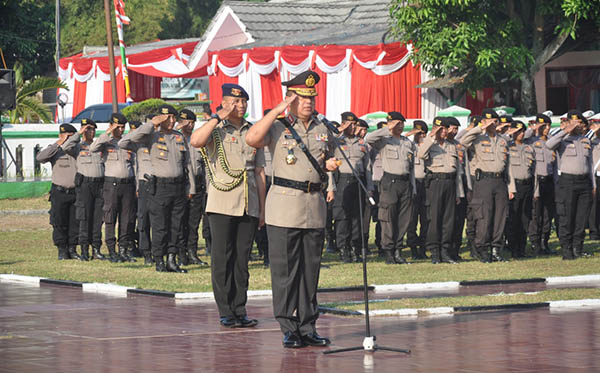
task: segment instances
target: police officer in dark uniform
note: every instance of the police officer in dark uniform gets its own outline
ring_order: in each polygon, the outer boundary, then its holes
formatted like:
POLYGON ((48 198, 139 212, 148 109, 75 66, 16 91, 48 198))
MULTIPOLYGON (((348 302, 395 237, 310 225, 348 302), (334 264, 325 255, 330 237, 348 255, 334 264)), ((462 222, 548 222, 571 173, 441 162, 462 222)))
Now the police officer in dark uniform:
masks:
POLYGON ((101 153, 105 164, 105 174, 103 190, 104 204, 105 239, 112 262, 135 262, 131 255, 133 237, 132 222, 135 217, 135 179, 134 175, 135 161, 135 152, 119 148, 118 143, 124 131, 127 120, 123 114, 113 113, 110 118, 110 125, 106 132, 99 137, 90 147, 90 152, 101 153), (118 255, 115 249, 116 244, 115 227, 117 220, 119 224, 118 241, 119 251, 118 255))
POLYGON ((461 180, 464 197, 459 197, 459 201, 456 207, 455 222, 453 232, 453 243, 449 252, 451 258, 456 261, 462 260, 459 254, 462 243, 462 240, 465 220, 467 212, 467 201, 466 196, 468 188, 465 172, 465 154, 464 147, 455 139, 458 133, 460 126, 460 122, 454 117, 449 117, 449 126, 447 129, 446 140, 455 142, 459 162, 460 172, 456 174, 461 180))
POLYGON ((152 175, 144 175, 148 181, 150 222, 152 237, 152 253, 154 257, 156 270, 160 272, 168 272, 188 273, 185 269, 179 267, 176 257, 182 244, 181 226, 185 208, 185 201, 195 189, 195 179, 187 176, 192 174, 188 147, 181 133, 172 129, 176 120, 177 112, 172 106, 165 104, 160 107, 157 115, 128 135, 129 141, 145 145, 150 150, 151 168, 152 175), (164 259, 167 254, 167 260, 166 265, 164 259))
POLYGON ((81 122, 81 128, 78 133, 70 137, 63 145, 64 151, 77 159, 77 173, 75 177, 76 191, 76 215, 79 222, 79 242, 81 249, 81 260, 89 261, 89 245, 93 248, 92 258, 102 260, 106 259, 100 252, 102 241, 103 207, 104 203, 103 194, 104 172, 104 164, 101 154, 91 152, 90 147, 94 140, 97 126, 93 120, 84 118, 81 122), (81 142, 80 136, 84 136, 81 142))
POLYGON ((45 148, 37 154, 36 158, 40 163, 50 162, 52 165, 52 185, 50 191, 50 200, 51 204, 50 213, 50 223, 53 227, 53 240, 54 244, 58 249, 58 260, 71 259, 81 259, 75 250, 78 243, 78 225, 76 217, 75 200, 76 202, 75 175, 77 171, 76 159, 64 151, 62 147, 69 137, 74 135, 77 131, 71 124, 61 124, 59 128, 59 140, 45 148))
MULTIPOLYGON (((427 216, 425 176, 426 176, 424 160, 417 156, 414 159, 414 166, 416 190, 416 194, 413 200, 413 205, 409 227, 407 233, 407 243, 411 250, 411 255, 413 259, 427 259, 426 252, 426 239, 429 221, 427 216)), ((405 136, 413 135, 414 142, 417 147, 422 143, 428 131, 427 123, 421 120, 417 120, 413 122, 413 130, 409 131, 405 136)))
POLYGON ((559 240, 564 260, 569 260, 588 255, 583 253, 583 243, 585 235, 585 227, 589 213, 589 208, 592 202, 592 194, 595 193, 596 185, 593 170, 593 160, 591 142, 582 132, 584 118, 581 112, 577 110, 571 110, 568 114, 569 123, 546 142, 546 146, 557 153, 559 174, 556 192, 556 211, 559 217, 559 240))

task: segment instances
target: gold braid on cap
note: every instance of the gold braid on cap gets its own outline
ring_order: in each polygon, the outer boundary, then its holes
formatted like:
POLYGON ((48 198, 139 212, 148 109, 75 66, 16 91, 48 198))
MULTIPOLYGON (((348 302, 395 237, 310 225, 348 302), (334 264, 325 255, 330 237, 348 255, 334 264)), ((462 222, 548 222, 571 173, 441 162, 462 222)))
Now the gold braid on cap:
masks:
POLYGON ((213 143, 214 143, 217 155, 217 160, 222 170, 234 180, 228 182, 215 178, 215 171, 213 167, 211 167, 211 162, 205 147, 200 148, 200 152, 204 162, 207 176, 211 185, 217 190, 224 192, 232 191, 244 181, 245 197, 245 211, 248 207, 248 193, 247 172, 245 168, 237 169, 232 169, 226 157, 220 133, 215 129, 212 133, 213 143))

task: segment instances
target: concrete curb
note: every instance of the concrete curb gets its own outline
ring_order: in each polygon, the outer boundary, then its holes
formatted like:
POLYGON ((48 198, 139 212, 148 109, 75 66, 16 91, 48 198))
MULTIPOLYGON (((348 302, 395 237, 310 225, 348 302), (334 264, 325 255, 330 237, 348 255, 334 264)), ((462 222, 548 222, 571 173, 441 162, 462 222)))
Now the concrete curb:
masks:
POLYGON ((48 214, 48 210, 46 209, 39 209, 37 210, 4 210, 0 211, 0 216, 15 215, 41 215, 48 214))

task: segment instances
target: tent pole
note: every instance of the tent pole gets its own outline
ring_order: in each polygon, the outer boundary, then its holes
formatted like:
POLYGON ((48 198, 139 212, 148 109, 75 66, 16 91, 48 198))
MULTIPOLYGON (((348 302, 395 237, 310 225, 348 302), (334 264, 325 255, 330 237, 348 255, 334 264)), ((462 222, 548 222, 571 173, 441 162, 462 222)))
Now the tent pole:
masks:
POLYGON ((112 109, 114 113, 118 112, 118 104, 115 70, 114 51, 112 35, 112 28, 111 21, 109 0, 104 0, 104 6, 106 26, 108 56, 110 68, 111 87, 112 95, 112 109))

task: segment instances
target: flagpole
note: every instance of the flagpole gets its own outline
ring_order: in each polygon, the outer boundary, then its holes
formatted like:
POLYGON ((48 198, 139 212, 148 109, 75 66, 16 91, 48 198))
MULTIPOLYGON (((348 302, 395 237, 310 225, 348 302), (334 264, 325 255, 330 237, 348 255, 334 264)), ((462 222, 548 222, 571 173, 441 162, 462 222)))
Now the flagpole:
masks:
POLYGON ((129 102, 133 101, 131 97, 130 86, 128 75, 126 57, 125 50, 125 46, 123 34, 123 24, 121 16, 125 17, 122 0, 113 0, 115 10, 115 14, 121 57, 122 71, 125 88, 126 101, 129 102))
POLYGON ((109 0, 104 0, 105 15, 105 19, 107 36, 107 46, 110 70, 111 85, 112 99, 112 108, 113 112, 118 112, 118 102, 116 82, 114 56, 111 21, 110 14, 110 9, 109 0))

